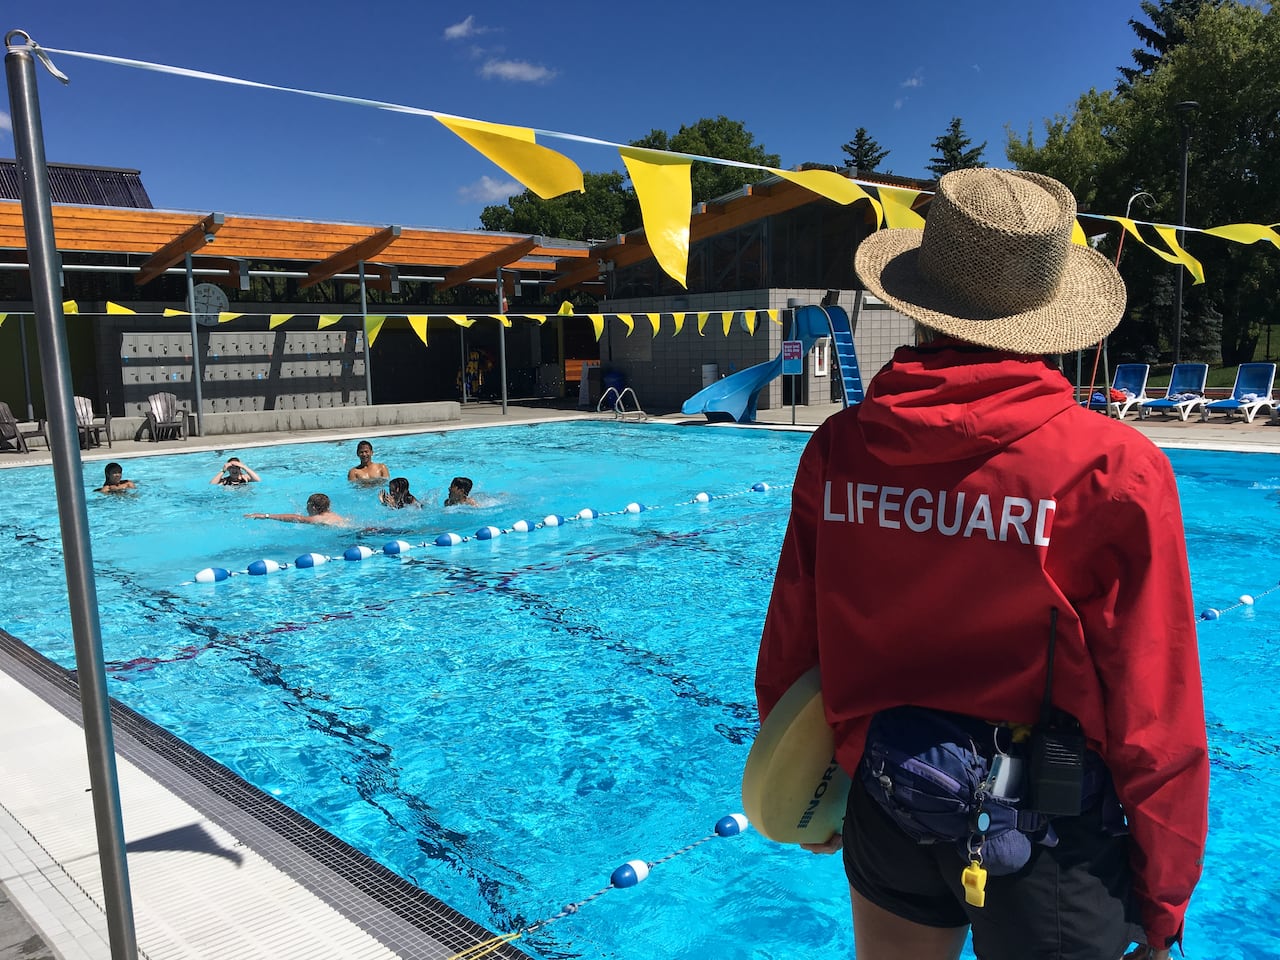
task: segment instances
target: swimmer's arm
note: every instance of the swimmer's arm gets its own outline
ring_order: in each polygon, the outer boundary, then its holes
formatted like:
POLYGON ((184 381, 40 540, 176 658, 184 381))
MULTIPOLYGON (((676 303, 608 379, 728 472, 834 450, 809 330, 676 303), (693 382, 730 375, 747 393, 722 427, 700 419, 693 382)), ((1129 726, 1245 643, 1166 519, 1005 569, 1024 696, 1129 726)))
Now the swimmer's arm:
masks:
POLYGON ((353 467, 349 469, 347 476, 348 481, 353 482, 361 478, 358 473, 359 467, 353 467))
POLYGON ((286 522, 315 522, 314 518, 305 515, 297 514, 280 514, 258 513, 244 514, 245 518, 254 519, 268 519, 286 522))
POLYGON ((242 464, 241 467, 242 472, 246 475, 251 482, 259 482, 261 478, 254 470, 242 464))
POLYGON ((223 475, 223 471, 221 468, 209 481, 210 485, 215 485, 220 483, 223 475))

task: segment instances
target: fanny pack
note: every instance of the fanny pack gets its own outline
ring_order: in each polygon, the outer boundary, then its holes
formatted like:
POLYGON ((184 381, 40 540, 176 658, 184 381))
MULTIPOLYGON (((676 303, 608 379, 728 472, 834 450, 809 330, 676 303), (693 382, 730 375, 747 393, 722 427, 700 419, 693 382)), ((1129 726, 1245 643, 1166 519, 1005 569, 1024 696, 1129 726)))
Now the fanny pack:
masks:
POLYGON ((1017 809, 1023 790, 1013 783, 1003 796, 994 796, 991 769, 996 750, 997 730, 1008 736, 1007 730, 974 718, 909 705, 883 711, 872 717, 859 776, 868 793, 907 835, 920 844, 952 844, 966 863, 976 857, 993 876, 1017 872, 1029 860, 1033 834, 1037 842, 1057 843, 1045 817, 1017 809))

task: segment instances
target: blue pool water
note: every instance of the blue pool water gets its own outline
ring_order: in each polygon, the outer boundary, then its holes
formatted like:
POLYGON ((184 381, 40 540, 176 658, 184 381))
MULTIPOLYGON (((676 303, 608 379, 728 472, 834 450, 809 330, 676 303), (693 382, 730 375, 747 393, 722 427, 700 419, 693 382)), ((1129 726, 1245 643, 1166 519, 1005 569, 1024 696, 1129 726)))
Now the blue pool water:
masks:
MULTIPOLYGON (((577 421, 374 439, 375 453, 429 505, 420 512, 391 512, 345 480, 355 442, 299 444, 237 451, 264 481, 238 490, 207 485, 226 455, 194 454, 135 459, 125 465, 139 492, 88 501, 111 693, 378 860, 497 932, 524 928, 605 887, 612 869, 628 859, 658 860, 710 834, 716 819, 739 809, 738 778, 756 728, 751 671, 803 434, 577 421), (213 565, 242 570, 261 557, 288 562, 308 551, 337 556, 354 543, 379 551, 369 559, 210 584, 192 583, 195 571, 213 565), (423 546, 395 559, 379 552, 392 537, 420 545, 449 530, 463 536, 590 507, 606 516, 445 548, 423 546), (344 530, 243 519, 244 513, 302 511, 308 493, 327 492, 354 527, 344 530), (450 476, 473 476, 478 508, 440 508, 450 476), (620 513, 632 501, 651 508, 639 514, 620 513)), ((547 957, 786 957, 850 953, 847 895, 838 859, 813 857, 749 835, 708 841, 657 867, 640 887, 614 890, 519 942, 524 950, 547 957)), ((1209 854, 1188 921, 1188 950, 1219 958, 1280 956, 1280 936, 1268 920, 1280 912, 1280 888, 1264 866, 1278 861, 1272 821, 1280 778, 1276 723, 1278 591, 1200 626, 1214 780, 1209 854)), ((1171 451, 1182 492, 1197 603, 1221 609, 1276 585, 1280 565, 1280 456, 1171 451)), ((0 505, 0 625, 67 667, 74 666, 49 468, 0 470, 7 496, 0 505)), ((85 485, 99 485, 102 463, 90 463, 85 485)))

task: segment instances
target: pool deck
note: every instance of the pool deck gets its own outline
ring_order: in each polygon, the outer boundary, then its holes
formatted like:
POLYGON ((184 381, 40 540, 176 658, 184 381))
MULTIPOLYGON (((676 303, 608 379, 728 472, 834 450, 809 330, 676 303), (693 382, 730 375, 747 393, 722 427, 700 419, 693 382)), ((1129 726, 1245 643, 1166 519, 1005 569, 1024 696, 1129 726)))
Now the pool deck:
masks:
MULTIPOLYGON (((182 745, 124 708, 112 711, 139 956, 155 960, 185 958, 448 958, 486 933, 432 910, 418 890, 387 875, 326 834, 318 840, 308 824, 268 798, 252 796, 230 778, 182 753, 182 745)), ((0 960, 100 960, 110 958, 78 700, 65 673, 0 636, 0 949, 0 960)), ((212 470, 226 454, 286 442, 355 440, 393 434, 601 416, 568 408, 468 404, 458 421, 403 428, 242 434, 156 443, 124 440, 82 454, 87 462, 175 453, 208 454, 212 470)), ((1156 419, 1125 421, 1163 447, 1280 453, 1280 420, 1260 418, 1251 424, 1217 417, 1209 423, 1156 419)), ((840 408, 830 405, 762 411, 757 428, 810 430, 840 408)), ((0 451, 1 468, 51 462, 49 450, 24 455, 0 451)), ((652 420, 703 425, 700 420, 670 413, 652 420)), ((494 956, 521 957, 507 946, 494 956)))

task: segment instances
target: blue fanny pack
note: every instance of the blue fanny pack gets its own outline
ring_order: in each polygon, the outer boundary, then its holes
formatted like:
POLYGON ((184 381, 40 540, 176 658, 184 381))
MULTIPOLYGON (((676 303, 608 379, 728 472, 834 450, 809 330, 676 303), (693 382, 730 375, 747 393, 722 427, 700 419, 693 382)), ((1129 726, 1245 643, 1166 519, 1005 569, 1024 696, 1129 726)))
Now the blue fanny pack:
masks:
MULTIPOLYGON (((995 795, 992 762, 998 752, 996 738, 1000 735, 1002 747, 1012 737, 1008 729, 971 717, 907 705, 880 712, 872 718, 859 775, 868 793, 907 835, 920 844, 951 843, 966 863, 976 858, 993 876, 1014 873, 1028 862, 1033 841, 1052 846, 1058 841, 1048 818, 1036 812, 1018 810, 1025 788, 1015 783, 995 795)), ((1109 779, 1098 755, 1090 753, 1083 799, 1086 807, 1096 801, 1109 779)), ((1006 757, 1017 756, 1019 750, 1010 743, 1006 757)))

